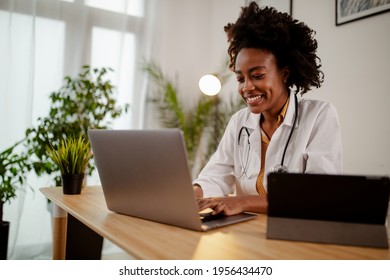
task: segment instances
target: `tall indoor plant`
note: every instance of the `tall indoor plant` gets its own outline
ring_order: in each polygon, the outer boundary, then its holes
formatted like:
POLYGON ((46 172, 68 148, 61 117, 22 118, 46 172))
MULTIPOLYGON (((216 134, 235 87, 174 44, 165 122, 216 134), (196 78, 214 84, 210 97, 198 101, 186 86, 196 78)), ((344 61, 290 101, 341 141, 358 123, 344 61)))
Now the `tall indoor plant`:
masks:
POLYGON ((8 258, 7 257, 8 239, 10 223, 11 222, 3 220, 3 213, 4 205, 10 202, 16 195, 16 189, 23 187, 26 180, 26 176, 31 167, 27 155, 23 154, 16 153, 15 148, 23 141, 19 141, 11 147, 6 149, 0 153, 0 260, 8 258))
MULTIPOLYGON (((27 129, 26 133, 27 139, 27 145, 29 153, 34 158, 33 168, 37 175, 56 173, 56 183, 60 183, 59 168, 48 155, 46 149, 46 145, 58 146, 61 140, 67 137, 77 136, 81 134, 87 137, 87 131, 91 128, 99 129, 104 128, 109 128, 111 121, 119 117, 128 110, 128 104, 121 106, 117 104, 115 87, 107 76, 113 70, 109 68, 92 68, 89 66, 84 66, 78 76, 74 78, 67 76, 64 79, 64 83, 59 90, 50 94, 50 110, 48 116, 38 118, 37 126, 27 129)), ((90 163, 89 173, 94 168, 90 163)))
MULTIPOLYGON (((162 125, 168 128, 180 128, 183 132, 189 160, 189 164, 192 169, 194 176, 205 164, 211 155, 216 149, 231 115, 245 105, 240 99, 228 98, 223 102, 216 96, 206 96, 201 94, 197 102, 194 107, 190 108, 184 104, 180 97, 178 90, 174 83, 164 74, 160 66, 155 61, 146 61, 142 66, 143 71, 149 75, 156 87, 156 91, 148 94, 148 101, 157 107, 159 115, 162 125), (206 146, 206 152, 203 151, 203 146, 206 146), (202 145, 202 140, 206 142, 202 145)), ((220 80, 223 85, 229 79, 230 73, 226 64, 221 72, 215 74, 220 80)))

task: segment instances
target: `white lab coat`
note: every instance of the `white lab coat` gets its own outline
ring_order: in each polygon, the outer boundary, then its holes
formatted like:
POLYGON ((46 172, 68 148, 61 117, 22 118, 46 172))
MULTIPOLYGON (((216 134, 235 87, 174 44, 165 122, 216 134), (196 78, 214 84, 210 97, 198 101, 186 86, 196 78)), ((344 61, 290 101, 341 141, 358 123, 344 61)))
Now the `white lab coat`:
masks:
MULTIPOLYGON (((234 193, 238 195, 248 194, 250 195, 257 194, 256 187, 256 182, 260 167, 261 146, 260 129, 260 115, 251 113, 247 107, 234 114, 228 124, 217 150, 193 183, 201 186, 205 197, 219 197, 234 193), (240 149, 238 143, 238 133, 243 126, 247 127, 250 133, 249 139, 250 143, 249 161, 247 154, 240 157, 240 149), (241 162, 246 163, 247 171, 243 175, 241 162)), ((316 173, 337 174, 342 172, 342 149, 340 128, 337 111, 330 103, 318 100, 300 99, 298 105, 299 110, 297 122, 286 152, 284 163, 290 173, 316 173)), ((291 93, 288 108, 283 122, 274 133, 268 146, 265 163, 264 185, 267 190, 267 173, 273 171, 275 166, 280 164, 285 146, 294 120, 295 108, 294 93, 291 93)))

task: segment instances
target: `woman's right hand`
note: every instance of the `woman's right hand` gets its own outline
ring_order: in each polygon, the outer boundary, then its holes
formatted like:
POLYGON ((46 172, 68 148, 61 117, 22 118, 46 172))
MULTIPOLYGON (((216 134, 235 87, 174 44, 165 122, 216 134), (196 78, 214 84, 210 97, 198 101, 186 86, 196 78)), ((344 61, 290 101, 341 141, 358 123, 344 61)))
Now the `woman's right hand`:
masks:
POLYGON ((197 199, 202 198, 203 198, 203 192, 202 188, 198 185, 194 185, 193 188, 195 196, 197 199))

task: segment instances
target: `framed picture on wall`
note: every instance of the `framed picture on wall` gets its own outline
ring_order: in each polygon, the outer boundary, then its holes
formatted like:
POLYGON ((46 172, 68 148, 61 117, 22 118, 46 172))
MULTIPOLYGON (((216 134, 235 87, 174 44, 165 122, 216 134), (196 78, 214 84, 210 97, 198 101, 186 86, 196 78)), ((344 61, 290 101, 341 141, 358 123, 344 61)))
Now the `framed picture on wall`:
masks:
POLYGON ((360 19, 372 16, 381 13, 385 12, 390 11, 390 0, 336 0, 336 26, 340 25, 360 19))

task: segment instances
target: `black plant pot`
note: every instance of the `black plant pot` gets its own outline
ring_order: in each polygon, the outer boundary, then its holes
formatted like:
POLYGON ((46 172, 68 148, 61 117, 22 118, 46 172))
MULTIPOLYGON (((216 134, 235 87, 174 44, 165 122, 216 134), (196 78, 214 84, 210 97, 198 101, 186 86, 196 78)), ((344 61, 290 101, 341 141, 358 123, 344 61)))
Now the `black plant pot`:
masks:
POLYGON ((69 195, 80 194, 81 192, 82 187, 83 183, 85 174, 62 174, 63 192, 65 194, 71 194, 69 195))
POLYGON ((7 258, 8 241, 9 235, 9 231, 10 223, 5 221, 4 223, 0 225, 0 260, 6 260, 7 258))

